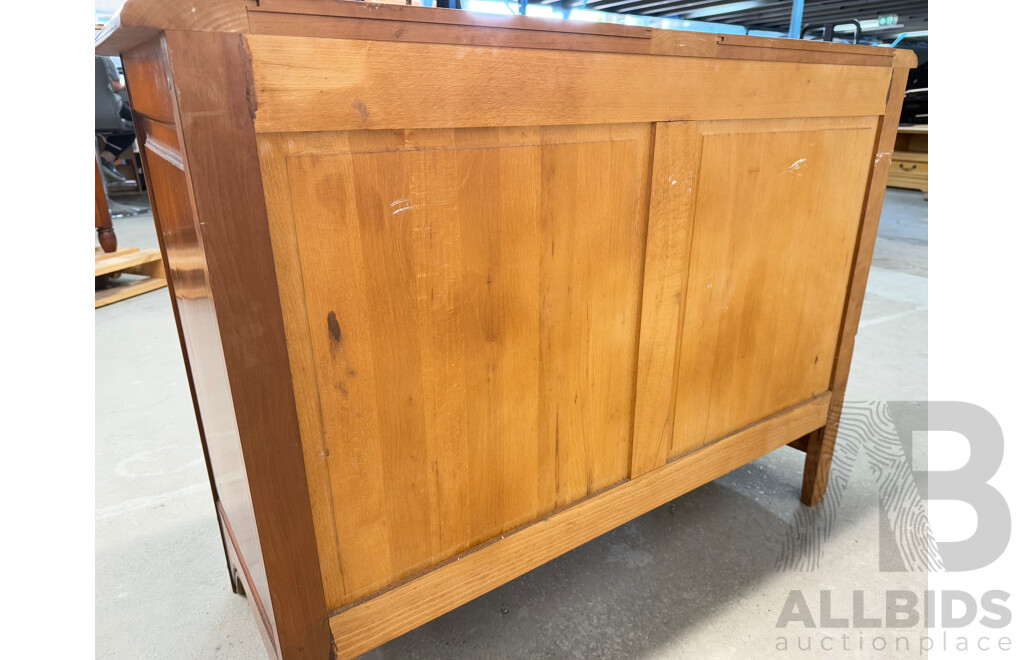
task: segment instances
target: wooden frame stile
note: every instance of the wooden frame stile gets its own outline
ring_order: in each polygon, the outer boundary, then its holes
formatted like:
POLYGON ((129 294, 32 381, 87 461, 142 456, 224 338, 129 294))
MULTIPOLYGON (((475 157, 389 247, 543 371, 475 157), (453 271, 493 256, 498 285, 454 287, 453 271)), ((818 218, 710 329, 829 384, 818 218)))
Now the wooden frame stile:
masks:
MULTIPOLYGON (((256 620, 263 620, 265 640, 278 657, 326 657, 330 652, 330 639, 325 616, 325 605, 286 346, 252 119, 248 79, 237 73, 248 70, 248 56, 241 33, 167 30, 164 34, 168 59, 175 74, 175 118, 182 144, 191 200, 206 247, 211 293, 215 300, 229 381, 246 383, 245 387, 231 387, 231 393, 251 496, 269 593, 248 593, 254 609, 266 598, 256 620), (196 71, 197 61, 181 54, 196 49, 212 54, 208 62, 218 63, 196 71), (194 187, 195 180, 215 183, 194 187)), ((234 541, 229 522, 222 514, 230 538, 234 541)))
MULTIPOLYGON (((170 299, 191 398, 211 490, 214 512, 220 520, 217 490, 200 408, 197 397, 191 362, 183 330, 173 279, 169 276, 170 272, 163 230, 161 225, 160 212, 152 190, 147 187, 151 210, 166 277, 166 285, 170 299)), ((139 46, 122 58, 122 66, 127 69, 132 67, 136 57, 146 55, 136 52, 158 47, 161 57, 166 57, 162 37, 139 46)), ((147 141, 149 137, 149 130, 138 130, 136 136, 143 170, 148 177, 151 170, 147 152, 147 141)), ((225 560, 233 591, 237 594, 239 589, 229 556, 229 541, 225 534, 223 524, 218 524, 225 553, 225 560)), ((134 125, 143 126, 148 119, 136 110, 136 106, 129 87, 128 95, 134 125)))
POLYGON ((832 397, 826 425, 795 441, 791 445, 807 452, 803 477, 801 501, 809 507, 822 500, 825 496, 852 359, 855 340, 866 291, 866 286, 874 249, 893 151, 882 151, 881 146, 894 144, 909 71, 908 66, 895 66, 893 70, 884 115, 880 118, 874 152, 874 160, 865 197, 861 224, 854 256, 830 386, 832 397))

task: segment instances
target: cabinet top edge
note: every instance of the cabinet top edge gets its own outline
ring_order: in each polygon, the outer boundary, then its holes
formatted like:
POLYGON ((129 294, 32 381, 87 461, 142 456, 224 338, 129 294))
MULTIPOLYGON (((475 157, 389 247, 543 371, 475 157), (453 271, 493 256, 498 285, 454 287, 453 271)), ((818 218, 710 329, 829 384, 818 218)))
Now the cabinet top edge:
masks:
MULTIPOLYGON (((249 34, 278 33, 275 24, 304 16, 313 16, 331 19, 357 19, 448 26, 471 31, 478 28, 518 30, 548 33, 555 37, 561 33, 568 40, 577 35, 608 37, 641 45, 649 42, 651 54, 716 58, 718 47, 780 50, 807 54, 867 56, 876 65, 914 68, 918 60, 912 50, 770 37, 713 34, 604 23, 552 19, 515 15, 506 16, 481 14, 466 11, 348 0, 195 0, 189 3, 168 3, 161 0, 128 0, 96 37, 96 54, 118 55, 154 38, 163 30, 234 32, 249 34)), ((381 37, 401 42, 401 30, 395 30, 395 37, 381 37)), ((863 64, 852 59, 842 64, 863 64)))

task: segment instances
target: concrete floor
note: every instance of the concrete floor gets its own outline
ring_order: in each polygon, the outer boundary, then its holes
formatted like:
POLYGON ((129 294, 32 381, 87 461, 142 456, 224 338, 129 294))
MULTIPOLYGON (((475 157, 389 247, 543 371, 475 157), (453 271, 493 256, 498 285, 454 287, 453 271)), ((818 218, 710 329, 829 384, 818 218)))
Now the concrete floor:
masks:
MULTIPOLYGON (((521 657, 582 658, 745 658, 771 655, 784 634, 792 650, 803 628, 775 629, 789 590, 802 590, 816 617, 819 589, 834 589, 834 610, 849 613, 852 590, 865 590, 870 616, 887 589, 925 590, 926 573, 879 571, 879 556, 888 553, 881 537, 877 485, 864 459, 854 465, 817 571, 780 571, 774 567, 793 519, 805 511, 798 502, 803 453, 784 447, 587 544, 538 569, 366 655, 371 658, 498 658, 521 657)), ((231 592, 168 296, 163 289, 96 310, 96 653, 101 658, 257 658, 265 655, 248 603, 231 592)), ((927 395, 927 206, 918 191, 888 190, 846 401, 925 400, 927 395)), ((156 247, 156 240, 150 215, 114 221, 121 246, 156 247)), ((914 446, 914 464, 924 460, 923 447, 914 446)), ((871 631, 852 630, 852 646, 861 633, 870 641, 871 631)), ((870 657, 898 657, 889 650, 870 657)))

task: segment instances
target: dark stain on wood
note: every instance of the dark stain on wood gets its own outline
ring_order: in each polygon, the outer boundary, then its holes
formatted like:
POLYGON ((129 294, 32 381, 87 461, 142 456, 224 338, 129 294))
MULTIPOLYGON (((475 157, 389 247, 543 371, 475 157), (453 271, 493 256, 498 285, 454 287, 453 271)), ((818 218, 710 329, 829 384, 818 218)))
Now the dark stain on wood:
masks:
POLYGON ((339 323, 336 315, 334 311, 330 311, 327 318, 328 329, 333 345, 342 344, 343 339, 339 323))
POLYGON ((353 103, 353 108, 357 110, 363 123, 367 122, 369 117, 369 113, 367 107, 361 100, 357 99, 353 103))

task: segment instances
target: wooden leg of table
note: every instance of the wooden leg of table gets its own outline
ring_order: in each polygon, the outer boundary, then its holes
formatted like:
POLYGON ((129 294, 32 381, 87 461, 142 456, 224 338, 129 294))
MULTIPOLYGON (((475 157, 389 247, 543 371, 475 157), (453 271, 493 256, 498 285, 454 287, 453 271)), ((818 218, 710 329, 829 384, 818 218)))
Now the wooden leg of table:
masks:
POLYGON ((100 245, 104 252, 113 252, 117 250, 117 239, 113 228, 99 164, 98 155, 95 165, 95 224, 100 245))

